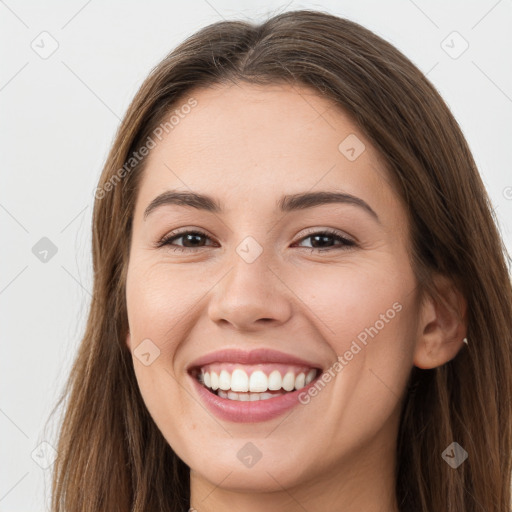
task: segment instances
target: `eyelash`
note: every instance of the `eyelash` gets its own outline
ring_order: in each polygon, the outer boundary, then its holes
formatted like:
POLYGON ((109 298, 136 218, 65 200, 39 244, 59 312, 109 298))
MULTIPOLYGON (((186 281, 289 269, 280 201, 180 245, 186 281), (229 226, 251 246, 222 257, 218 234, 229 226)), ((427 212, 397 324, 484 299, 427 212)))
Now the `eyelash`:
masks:
MULTIPOLYGON (((340 246, 337 246, 338 250, 346 250, 351 247, 355 247, 358 245, 352 240, 344 237, 337 230, 326 228, 320 231, 312 231, 300 239, 299 242, 303 241, 314 236, 323 235, 332 236, 344 244, 340 246)), ((173 240, 184 237, 186 235, 196 235, 203 236, 211 240, 211 238, 204 232, 196 230, 190 230, 188 231, 176 232, 170 233, 157 242, 156 247, 160 248, 167 245, 171 246, 173 240)), ((172 251, 179 252, 188 252, 196 250, 194 248, 178 246, 174 246, 172 251)), ((324 249, 318 248, 304 248, 306 249, 310 249, 310 252, 328 252, 332 250, 336 250, 336 246, 324 249)), ((201 249, 205 246, 197 248, 201 249)))

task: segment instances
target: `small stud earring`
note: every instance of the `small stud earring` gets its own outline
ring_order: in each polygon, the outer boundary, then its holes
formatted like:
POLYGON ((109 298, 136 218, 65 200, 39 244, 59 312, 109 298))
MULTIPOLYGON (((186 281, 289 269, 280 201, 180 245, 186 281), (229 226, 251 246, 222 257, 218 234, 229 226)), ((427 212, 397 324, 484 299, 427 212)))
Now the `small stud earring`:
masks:
POLYGON ((468 341, 466 337, 462 340, 466 345, 468 345, 468 341))

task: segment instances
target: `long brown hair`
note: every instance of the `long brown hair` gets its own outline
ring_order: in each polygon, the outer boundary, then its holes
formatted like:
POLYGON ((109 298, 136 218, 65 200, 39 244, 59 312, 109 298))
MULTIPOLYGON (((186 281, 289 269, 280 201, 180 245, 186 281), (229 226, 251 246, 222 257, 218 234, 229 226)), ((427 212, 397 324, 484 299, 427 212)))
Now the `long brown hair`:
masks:
POLYGON ((151 418, 139 392, 130 351, 125 344, 128 327, 125 294, 125 281, 136 192, 145 160, 132 156, 154 136, 155 130, 174 109, 189 102, 194 88, 229 82, 244 81, 256 84, 285 83, 307 85, 345 110, 380 153, 410 219, 410 259, 422 294, 437 295, 432 279, 434 271, 451 278, 467 301, 467 337, 469 341, 450 362, 431 370, 412 369, 403 404, 398 437, 396 491, 400 511, 509 512, 512 456, 511 398, 512 394, 512 288, 510 278, 510 259, 500 237, 491 204, 461 129, 435 88, 415 66, 393 46, 357 23, 320 11, 300 10, 279 14, 258 25, 240 21, 224 21, 207 26, 188 38, 153 69, 133 100, 121 124, 103 170, 95 200, 92 231, 94 286, 87 327, 65 389, 54 411, 65 402, 52 483, 52 512, 105 511, 113 512, 182 511, 189 508, 189 468, 172 450, 151 418), (454 470, 442 459, 443 452, 454 440, 469 453, 467 460, 454 470))

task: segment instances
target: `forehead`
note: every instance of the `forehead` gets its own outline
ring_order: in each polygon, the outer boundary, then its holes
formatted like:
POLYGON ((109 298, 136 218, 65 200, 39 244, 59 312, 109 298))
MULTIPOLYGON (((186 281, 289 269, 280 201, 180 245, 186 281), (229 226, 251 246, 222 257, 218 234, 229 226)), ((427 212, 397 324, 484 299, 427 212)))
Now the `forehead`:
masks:
POLYGON ((192 97, 197 104, 179 117, 161 140, 155 139, 156 145, 148 155, 140 187, 137 209, 139 213, 158 194, 167 189, 201 192, 218 197, 227 211, 258 206, 274 209, 278 198, 282 195, 318 190, 340 191, 356 195, 371 203, 390 206, 395 199, 380 156, 346 113, 338 106, 308 87, 284 84, 263 86, 244 83, 230 84, 192 90, 172 108, 179 110, 192 97))

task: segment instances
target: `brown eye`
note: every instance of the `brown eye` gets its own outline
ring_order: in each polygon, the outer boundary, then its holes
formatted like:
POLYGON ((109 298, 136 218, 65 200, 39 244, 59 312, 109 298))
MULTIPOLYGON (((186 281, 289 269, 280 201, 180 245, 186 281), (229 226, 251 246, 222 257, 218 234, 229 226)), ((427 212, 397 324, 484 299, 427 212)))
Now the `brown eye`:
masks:
POLYGON ((172 246, 174 251, 186 251, 204 247, 205 245, 201 243, 201 239, 207 239, 211 240, 209 236, 202 232, 198 231, 186 231, 179 233, 171 233, 167 235, 159 242, 158 241, 157 247, 172 246), (174 241, 183 239, 183 245, 176 245, 174 241))
POLYGON ((337 248, 341 249, 345 249, 349 247, 356 246, 355 242, 343 236, 339 232, 332 230, 325 230, 317 232, 309 234, 301 239, 301 241, 311 239, 311 247, 312 251, 317 251, 322 252, 332 250, 337 248), (337 246, 330 244, 332 240, 341 242, 337 246))

